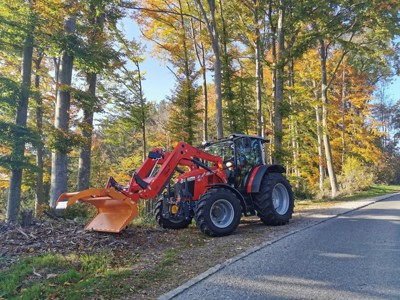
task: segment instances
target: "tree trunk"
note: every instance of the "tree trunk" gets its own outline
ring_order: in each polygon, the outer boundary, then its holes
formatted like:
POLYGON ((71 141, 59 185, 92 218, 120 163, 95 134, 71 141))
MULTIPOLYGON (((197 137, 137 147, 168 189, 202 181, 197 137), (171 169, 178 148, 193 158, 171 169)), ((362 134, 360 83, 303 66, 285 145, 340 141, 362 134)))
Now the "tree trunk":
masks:
POLYGON ((262 113, 263 115, 262 106, 262 89, 263 73, 261 59, 261 40, 259 26, 258 27, 259 19, 259 0, 254 0, 254 20, 256 40, 255 43, 255 62, 256 70, 255 74, 256 78, 256 97, 257 119, 257 136, 264 136, 263 130, 262 113))
POLYGON ((325 176, 324 167, 322 138, 321 121, 320 108, 318 103, 320 102, 317 84, 314 80, 313 82, 313 89, 315 101, 317 103, 315 106, 316 121, 317 143, 318 156, 319 176, 319 190, 322 192, 324 188, 324 182, 325 176))
MULTIPOLYGON (((87 189, 90 187, 91 161, 91 151, 92 141, 93 123, 94 113, 92 109, 84 109, 83 121, 82 128, 82 135, 85 140, 85 143, 82 147, 80 151, 78 173, 78 182, 77 186, 79 191, 87 189)), ((88 73, 86 80, 86 90, 88 94, 94 98, 96 97, 96 91, 97 75, 94 73, 88 73)))
POLYGON ((319 176, 319 190, 323 192, 324 176, 323 155, 323 150, 321 132, 321 121, 320 110, 318 105, 316 105, 315 108, 316 117, 317 129, 317 140, 318 156, 319 176))
POLYGON ((205 45, 201 44, 202 62, 203 62, 202 71, 202 80, 203 94, 204 98, 203 105, 204 112, 203 113, 203 141, 207 141, 208 139, 208 97, 206 69, 205 65, 206 61, 205 60, 205 55, 204 46, 205 45))
POLYGON ((268 7, 268 18, 270 26, 271 45, 272 59, 271 82, 272 86, 272 97, 271 101, 267 101, 267 106, 269 113, 270 135, 269 152, 270 154, 268 163, 272 165, 274 158, 275 136, 274 134, 275 130, 274 122, 275 116, 275 107, 274 109, 276 94, 276 70, 277 62, 276 39, 276 28, 273 22, 272 9, 272 3, 270 3, 268 7))
POLYGON ((325 155, 331 188, 331 192, 332 198, 336 197, 338 191, 336 175, 334 167, 331 148, 330 141, 328 133, 328 99, 327 88, 328 90, 327 81, 327 71, 326 66, 327 52, 327 48, 324 41, 320 39, 320 51, 321 73, 321 89, 322 111, 322 132, 323 140, 325 151, 325 155))
MULTIPOLYGON (((22 167, 20 163, 24 157, 25 143, 25 138, 14 136, 14 142, 12 152, 12 161, 17 164, 12 167, 10 179, 10 188, 8 197, 7 212, 6 218, 8 222, 16 222, 17 217, 20 206, 21 196, 22 174, 22 167)), ((22 76, 21 93, 17 109, 16 120, 15 124, 22 127, 26 127, 27 121, 28 99, 29 101, 31 82, 33 48, 33 27, 32 31, 28 33, 24 41, 22 65, 22 76)))
MULTIPOLYGON (((58 92, 57 97, 55 111, 55 118, 54 125, 56 130, 61 132, 66 135, 69 130, 69 122, 70 116, 69 112, 70 108, 70 92, 65 88, 71 86, 73 63, 73 56, 66 50, 64 50, 61 59, 59 77, 59 82, 61 87, 58 92)), ((58 197, 67 190, 67 165, 68 161, 67 152, 65 149, 55 149, 52 153, 52 167, 51 178, 50 201, 50 206, 54 208, 58 197)), ((71 35, 75 33, 76 17, 70 17, 65 24, 66 33, 71 35)))
MULTIPOLYGON (((199 46, 197 41, 195 28, 193 24, 193 19, 191 19, 192 36, 193 40, 193 46, 196 54, 197 60, 199 64, 201 69, 202 79, 203 101, 203 119, 202 123, 203 135, 203 141, 208 141, 208 95, 207 84, 206 63, 204 45, 201 41, 199 46)), ((203 23, 199 22, 199 31, 201 32, 202 28, 202 24, 203 23)))
POLYGON ((209 6, 209 10, 211 15, 211 21, 208 17, 203 5, 200 0, 196 0, 196 2, 199 6, 201 10, 202 14, 207 26, 208 32, 210 36, 213 51, 214 55, 214 80, 216 99, 216 118, 217 134, 217 138, 219 139, 223 138, 223 123, 222 94, 221 71, 220 51, 219 46, 219 37, 218 30, 215 17, 215 0, 207 0, 209 6))
POLYGON ((141 116, 142 120, 141 120, 142 140, 143 161, 143 162, 146 160, 147 156, 147 149, 146 128, 146 108, 142 85, 142 76, 139 63, 137 60, 135 63, 138 73, 139 94, 140 100, 141 116))
MULTIPOLYGON (((94 110, 90 107, 85 109, 83 118, 82 135, 85 140, 85 142, 80 151, 78 174, 78 190, 84 190, 90 188, 91 166, 91 152, 92 142, 94 110)), ((89 22, 92 27, 92 36, 89 42, 90 47, 95 47, 94 42, 103 32, 105 17, 104 13, 97 14, 96 5, 92 3, 89 6, 90 15, 89 22)), ((93 100, 91 101, 96 101, 96 97, 97 73, 86 73, 86 92, 90 95, 93 100)))
POLYGON ((294 62, 292 58, 289 65, 289 76, 288 85, 290 88, 290 92, 288 93, 290 106, 291 108, 291 112, 289 118, 290 129, 291 134, 292 154, 293 162, 292 164, 293 172, 296 176, 295 182, 295 186, 299 188, 299 183, 300 171, 298 165, 298 159, 299 155, 298 150, 298 137, 297 122, 295 116, 296 112, 294 108, 294 103, 293 90, 295 82, 294 81, 294 62))
POLYGON ((346 110, 346 82, 345 71, 345 67, 343 64, 342 77, 342 87, 341 94, 342 110, 341 114, 342 114, 342 160, 342 166, 344 165, 346 157, 346 138, 345 134, 346 130, 345 118, 346 110))
POLYGON ((40 140, 38 141, 36 159, 37 172, 36 185, 35 213, 35 216, 38 216, 39 211, 41 210, 41 206, 46 204, 45 202, 43 182, 43 144, 42 140, 43 130, 43 107, 41 95, 39 91, 40 85, 40 68, 44 53, 41 53, 38 58, 36 62, 35 71, 36 107, 36 130, 40 136, 40 140))
POLYGON ((277 55, 276 74, 275 99, 274 111, 275 109, 274 128, 274 133, 275 137, 274 141, 275 147, 274 162, 277 163, 281 162, 283 158, 283 149, 282 145, 283 135, 282 109, 284 97, 284 55, 284 40, 285 34, 284 29, 285 7, 284 0, 280 0, 279 9, 278 24, 277 28, 278 40, 278 50, 277 55))
POLYGON ((237 118, 235 110, 235 105, 233 104, 234 98, 231 81, 232 81, 232 74, 230 62, 231 62, 228 51, 228 37, 226 24, 223 12, 223 0, 219 0, 220 16, 220 23, 221 29, 220 42, 222 53, 223 64, 221 69, 222 75, 223 100, 225 100, 226 110, 226 114, 230 132, 237 132, 238 130, 237 118))

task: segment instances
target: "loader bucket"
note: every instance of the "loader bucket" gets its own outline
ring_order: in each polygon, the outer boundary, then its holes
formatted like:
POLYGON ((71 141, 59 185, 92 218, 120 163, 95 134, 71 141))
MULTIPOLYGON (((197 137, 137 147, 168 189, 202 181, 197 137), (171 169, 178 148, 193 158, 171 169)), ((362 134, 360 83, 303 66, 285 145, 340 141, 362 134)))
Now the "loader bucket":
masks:
POLYGON ((58 199, 56 209, 62 209, 67 207, 78 201, 90 204, 97 208, 97 214, 90 223, 86 225, 85 230, 91 230, 105 232, 111 232, 118 233, 123 229, 138 215, 138 204, 122 193, 117 191, 112 186, 111 188, 101 189, 88 189, 83 191, 72 193, 63 193, 58 199))

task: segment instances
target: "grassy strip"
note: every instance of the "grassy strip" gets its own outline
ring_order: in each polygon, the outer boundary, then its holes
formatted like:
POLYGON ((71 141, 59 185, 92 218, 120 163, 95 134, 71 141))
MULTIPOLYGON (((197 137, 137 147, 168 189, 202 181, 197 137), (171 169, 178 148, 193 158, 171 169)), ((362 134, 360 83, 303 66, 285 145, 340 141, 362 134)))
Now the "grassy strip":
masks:
POLYGON ((387 194, 400 192, 400 185, 393 185, 389 186, 385 185, 372 185, 368 190, 362 191, 359 192, 354 195, 342 197, 339 197, 337 200, 349 201, 379 196, 387 194))
POLYGON ((381 196, 387 194, 400 192, 400 185, 381 185, 377 184, 372 186, 367 190, 358 192, 353 195, 339 196, 333 199, 331 198, 315 199, 298 201, 296 206, 305 207, 311 204, 335 203, 337 202, 354 201, 374 197, 381 196))
POLYGON ((8 270, 0 271, 0 299, 81 299, 98 296, 102 298, 109 299, 120 297, 138 290, 145 289, 157 282, 162 281, 173 275, 166 269, 177 262, 177 252, 174 248, 165 252, 160 262, 152 268, 144 270, 134 275, 130 268, 134 262, 126 260, 126 266, 112 267, 112 253, 106 253, 62 256, 57 254, 48 254, 40 256, 22 258, 8 270))

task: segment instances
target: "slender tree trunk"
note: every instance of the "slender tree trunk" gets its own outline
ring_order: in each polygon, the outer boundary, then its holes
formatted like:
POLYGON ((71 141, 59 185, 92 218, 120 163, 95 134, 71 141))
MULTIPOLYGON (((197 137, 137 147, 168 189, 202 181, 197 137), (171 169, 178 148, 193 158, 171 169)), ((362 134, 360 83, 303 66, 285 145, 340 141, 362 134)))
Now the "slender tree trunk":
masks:
POLYGON ((232 77, 232 73, 230 63, 231 63, 231 59, 228 52, 228 37, 225 19, 223 12, 223 0, 219 0, 220 15, 221 33, 220 38, 220 42, 222 50, 222 56, 223 62, 221 71, 222 75, 223 99, 225 100, 227 116, 229 127, 230 132, 237 132, 238 130, 237 118, 234 103, 233 105, 234 96, 231 83, 232 77))
POLYGON ((270 3, 268 7, 268 19, 270 24, 271 38, 272 65, 271 75, 272 91, 272 97, 271 101, 267 101, 267 103, 269 114, 269 122, 271 127, 270 130, 271 134, 269 148, 270 155, 269 158, 269 163, 272 164, 274 159, 274 155, 273 155, 275 147, 275 127, 274 123, 275 117, 275 111, 276 87, 276 70, 277 66, 276 33, 276 28, 273 22, 272 9, 272 3, 270 3))
POLYGON ((58 95, 59 85, 58 87, 59 82, 60 64, 60 58, 54 57, 53 58, 54 67, 55 91, 55 97, 56 99, 58 95))
POLYGON ((298 150, 298 137, 297 122, 295 117, 296 111, 294 107, 294 103, 293 90, 295 82, 294 81, 294 62, 292 58, 289 65, 289 75, 288 86, 291 88, 289 94, 288 92, 290 106, 291 108, 291 112, 289 117, 289 121, 291 129, 291 142, 293 162, 293 172, 296 176, 296 180, 295 182, 297 188, 299 184, 300 171, 298 165, 298 159, 299 155, 298 150))
POLYGON ((143 160, 144 162, 147 157, 147 147, 146 126, 146 105, 143 92, 142 83, 142 75, 139 62, 135 60, 134 64, 135 63, 138 73, 139 96, 140 98, 141 118, 142 142, 142 146, 143 160))
POLYGON ((41 206, 45 205, 44 189, 43 184, 43 144, 42 140, 43 130, 43 105, 41 95, 39 91, 40 87, 40 70, 41 62, 45 54, 41 53, 38 58, 36 62, 35 69, 35 83, 36 97, 35 96, 36 104, 36 129, 40 137, 37 147, 36 152, 37 152, 36 157, 37 174, 36 183, 36 188, 35 211, 35 215, 37 216, 41 206))
POLYGON ((215 17, 215 0, 207 0, 209 6, 209 10, 211 15, 211 19, 210 21, 202 3, 200 0, 196 0, 197 5, 198 4, 203 16, 204 20, 205 20, 210 37, 211 42, 214 55, 214 80, 216 99, 216 118, 217 134, 217 138, 219 139, 223 138, 223 120, 222 97, 221 69, 219 38, 218 30, 215 17))
POLYGON ((275 149, 274 162, 277 163, 281 162, 283 158, 283 149, 282 145, 283 135, 283 122, 282 109, 284 97, 284 51, 285 53, 284 44, 285 33, 284 30, 285 8, 284 0, 280 0, 279 8, 278 15, 279 13, 278 20, 277 32, 278 36, 278 48, 277 57, 276 74, 275 99, 274 111, 275 109, 274 128, 275 137, 274 141, 275 145, 275 149))
POLYGON ((180 35, 183 48, 184 68, 186 91, 186 107, 188 112, 187 128, 183 129, 188 132, 189 137, 188 138, 188 143, 193 143, 194 139, 194 133, 195 131, 193 127, 193 120, 191 116, 191 112, 193 111, 193 100, 194 96, 191 81, 191 71, 189 65, 189 58, 187 41, 187 37, 185 27, 185 21, 184 19, 182 5, 180 0, 178 0, 180 12, 180 17, 181 27, 182 31, 180 35))
MULTIPOLYGON (((92 107, 84 109, 84 113, 82 125, 82 135, 85 140, 85 143, 80 150, 78 173, 78 190, 84 190, 90 188, 91 168, 91 151, 92 143, 93 125, 94 111, 92 107)), ((97 40, 103 32, 105 16, 104 13, 97 14, 96 5, 92 3, 89 5, 90 15, 89 21, 92 27, 92 36, 89 42, 91 47, 94 47, 93 40, 97 40)), ((91 101, 96 101, 96 97, 97 73, 86 73, 86 92, 90 95, 93 100, 91 101)))
POLYGON ((261 59, 262 52, 260 31, 259 28, 259 4, 260 6, 259 0, 254 0, 254 20, 256 40, 255 41, 255 63, 256 69, 255 73, 256 79, 256 97, 257 119, 257 136, 264 136, 263 130, 262 113, 263 115, 262 106, 262 91, 263 73, 261 59))
POLYGON ((205 64, 206 64, 205 57, 205 53, 204 46, 205 45, 201 44, 202 64, 203 62, 202 71, 202 77, 203 97, 204 97, 203 106, 204 111, 203 114, 203 140, 206 141, 208 140, 208 97, 206 69, 205 64))
POLYGON ((336 197, 338 191, 336 175, 334 168, 333 160, 330 142, 328 131, 328 99, 327 88, 328 90, 327 81, 327 74, 326 65, 327 53, 327 49, 323 40, 320 40, 320 50, 321 72, 321 89, 322 111, 322 132, 323 140, 325 151, 325 155, 331 188, 331 192, 332 198, 336 197))
MULTIPOLYGON (((21 162, 24 158, 25 143, 25 139, 14 135, 14 142, 12 152, 12 159, 15 164, 17 164, 12 167, 10 181, 10 188, 8 197, 7 212, 6 218, 8 222, 15 222, 19 211, 21 198, 22 170, 21 162)), ((28 33, 27 37, 25 38, 23 50, 22 69, 22 76, 21 93, 17 109, 16 119, 15 123, 17 126, 26 127, 27 121, 28 100, 30 95, 32 66, 33 46, 34 39, 33 36, 33 27, 32 31, 28 33)))
POLYGON ((346 130, 345 118, 346 110, 346 80, 345 71, 345 67, 343 64, 342 77, 342 87, 341 94, 342 110, 341 115, 342 113, 342 166, 344 165, 346 157, 346 138, 345 134, 346 130))
POLYGON ((324 177, 323 155, 322 135, 321 134, 321 122, 320 109, 318 105, 316 105, 315 108, 316 117, 317 129, 318 156, 319 174, 319 187, 320 191, 323 191, 324 177))
MULTIPOLYGON (((84 144, 80 150, 78 172, 78 180, 77 185, 79 191, 87 189, 90 187, 91 163, 91 151, 92 141, 93 123, 94 113, 92 109, 84 109, 83 114, 82 131, 82 135, 85 140, 84 144)), ((97 74, 93 73, 89 73, 86 77, 86 91, 91 97, 95 98, 96 94, 97 74)))
POLYGON ((323 191, 324 185, 325 174, 324 169, 323 148, 323 146, 322 139, 323 141, 322 134, 321 121, 320 108, 318 104, 320 102, 319 95, 316 82, 314 81, 313 80, 313 85, 314 97, 316 101, 315 110, 316 118, 317 140, 318 157, 319 175, 319 187, 320 191, 323 191))
MULTIPOLYGON (((73 63, 73 56, 66 50, 64 50, 62 56, 60 64, 59 82, 61 86, 58 92, 57 96, 55 112, 55 118, 54 125, 56 130, 64 134, 68 134, 69 129, 70 109, 70 92, 65 88, 71 86, 73 63)), ((50 201, 50 206, 55 208, 56 201, 59 196, 67 190, 67 165, 68 161, 67 152, 65 149, 57 149, 52 152, 52 167, 51 178, 50 201)), ((66 33, 71 34, 75 33, 76 17, 70 17, 65 24, 66 33)))
MULTIPOLYGON (((208 98, 207 81, 205 52, 203 43, 198 44, 197 39, 195 27, 193 23, 193 19, 191 19, 191 24, 193 44, 197 59, 201 69, 202 79, 203 103, 203 119, 202 123, 203 135, 203 141, 208 141, 208 98)), ((202 28, 202 24, 203 23, 199 22, 199 31, 201 32, 202 28)))

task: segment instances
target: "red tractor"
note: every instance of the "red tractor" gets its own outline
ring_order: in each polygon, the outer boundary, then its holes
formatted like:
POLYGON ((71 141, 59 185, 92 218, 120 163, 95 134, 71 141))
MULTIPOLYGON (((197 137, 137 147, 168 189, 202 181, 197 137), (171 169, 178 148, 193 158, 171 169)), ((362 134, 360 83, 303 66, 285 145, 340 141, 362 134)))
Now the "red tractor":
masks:
POLYGON ((294 205, 294 197, 289 181, 281 174, 286 171, 282 165, 266 165, 264 157, 263 144, 269 141, 260 137, 233 133, 229 138, 206 144, 200 149, 183 142, 179 143, 171 153, 160 149, 153 149, 139 170, 133 173, 128 185, 122 186, 111 177, 104 189, 90 189, 75 193, 63 193, 57 201, 57 208, 64 208, 79 200, 97 206, 98 215, 86 226, 87 230, 119 232, 137 216, 139 199, 159 198, 155 206, 155 216, 158 223, 164 228, 178 229, 187 227, 194 218, 201 231, 210 236, 222 236, 230 234, 237 228, 242 215, 249 216, 257 214, 266 225, 285 225, 292 216, 294 205))

